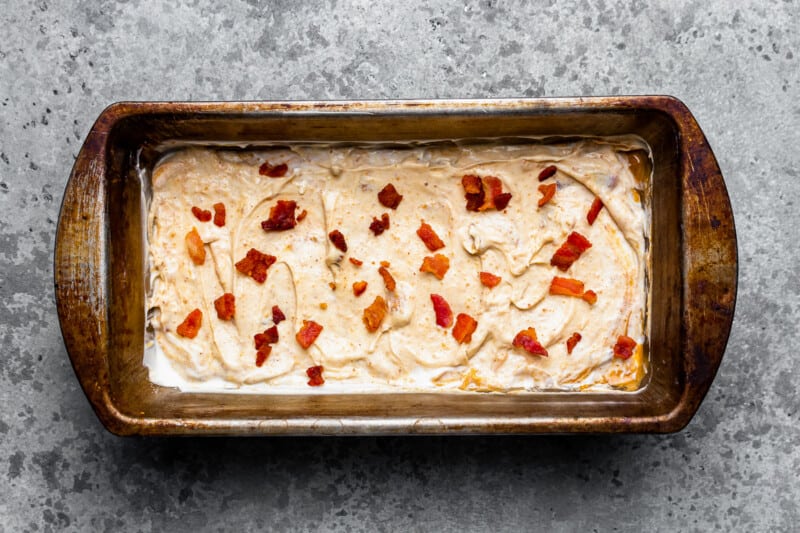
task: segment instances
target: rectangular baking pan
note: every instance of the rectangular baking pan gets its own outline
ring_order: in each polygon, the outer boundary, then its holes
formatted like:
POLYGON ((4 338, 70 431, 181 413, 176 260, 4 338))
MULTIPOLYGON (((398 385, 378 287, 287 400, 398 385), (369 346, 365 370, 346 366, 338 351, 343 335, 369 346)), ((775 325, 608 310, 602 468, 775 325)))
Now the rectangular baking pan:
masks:
POLYGON ((721 363, 733 317, 737 283, 737 245, 730 202, 718 164, 697 122, 682 101, 665 96, 476 100, 322 102, 116 103, 104 110, 92 128, 78 156, 65 191, 57 230, 54 271, 57 307, 65 344, 80 384, 103 425, 113 433, 123 435, 408 434, 674 432, 684 427, 696 412, 721 363), (314 141, 346 143, 546 136, 604 136, 636 133, 649 143, 653 156, 650 298, 649 370, 644 386, 636 392, 548 392, 517 394, 455 393, 391 393, 371 395, 367 402, 362 394, 271 395, 187 393, 151 384, 142 361, 144 348, 146 251, 141 172, 146 175, 166 148, 186 144, 241 146, 314 141))

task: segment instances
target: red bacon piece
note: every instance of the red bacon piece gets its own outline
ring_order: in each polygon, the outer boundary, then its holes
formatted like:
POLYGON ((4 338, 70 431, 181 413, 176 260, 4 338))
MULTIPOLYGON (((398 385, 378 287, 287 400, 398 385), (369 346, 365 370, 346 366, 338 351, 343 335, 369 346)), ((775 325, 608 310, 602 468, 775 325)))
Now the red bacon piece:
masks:
POLYGON ((582 338, 581 334, 575 331, 569 338, 566 342, 567 350, 568 354, 571 354, 575 346, 582 338))
POLYGON ((256 355, 256 359, 255 363, 257 367, 261 367, 265 363, 271 352, 272 346, 268 344, 265 344, 257 350, 256 355))
POLYGON ((506 208, 512 197, 512 193, 502 193, 497 195, 493 198, 493 202, 495 207, 498 211, 502 211, 506 208))
POLYGON ((262 333, 257 333, 254 337, 254 341, 256 349, 259 349, 266 344, 276 344, 279 340, 279 334, 277 328, 278 327, 274 325, 267 329, 262 333))
POLYGON ((512 343, 514 347, 522 348, 532 355, 547 357, 548 353, 544 347, 539 342, 534 328, 530 327, 525 330, 520 331, 515 337, 512 343))
POLYGON ((484 211, 492 209, 496 209, 501 211, 506 208, 512 196, 511 193, 502 193, 502 182, 499 178, 492 176, 488 176, 481 178, 476 175, 464 175, 462 178, 462 185, 465 191, 465 197, 467 201, 466 208, 469 211, 484 211))
POLYGON ((247 253, 245 258, 235 264, 236 269, 243 274, 248 275, 259 283, 263 283, 267 277, 267 270, 276 260, 275 256, 264 254, 252 247, 247 253))
POLYGON ((347 248, 348 249, 344 235, 337 229, 330 232, 328 236, 331 241, 336 248, 343 252, 347 252, 347 248))
POLYGON ((484 211, 495 208, 494 200, 498 195, 502 194, 502 183, 499 178, 492 176, 487 176, 482 178, 482 184, 485 194, 484 203, 479 207, 478 211, 484 211))
POLYGON ((276 205, 271 208, 269 218, 261 222, 261 226, 264 231, 283 231, 291 229, 295 227, 297 223, 295 217, 296 202, 291 200, 278 200, 276 205))
POLYGON ((582 299, 591 305, 595 304, 597 300, 597 295, 594 291, 590 290, 586 290, 581 297, 582 299))
POLYGON ((436 254, 433 256, 426 256, 423 260, 423 262, 419 270, 421 272, 431 273, 441 281, 449 269, 449 258, 441 254, 436 254))
POLYGON ((603 202, 599 197, 595 197, 595 198, 587 214, 587 221, 589 225, 593 225, 599 213, 604 206, 603 202))
POLYGON ((366 281, 358 281, 353 283, 353 291, 355 296, 357 297, 364 293, 367 288, 367 284, 368 285, 366 281))
POLYGON ((259 174, 267 176, 272 178, 276 178, 285 176, 288 170, 288 166, 285 162, 274 166, 268 162, 264 162, 259 168, 259 174))
POLYGON ((198 207, 194 206, 191 209, 191 211, 198 220, 202 222, 207 222, 211 220, 212 216, 211 212, 208 210, 204 210, 198 207))
POLYGON ((581 281, 570 278, 563 278, 556 276, 551 282, 549 292, 552 295, 561 295, 582 298, 584 291, 584 285, 581 281))
POLYGON ((284 314, 277 304, 272 307, 272 317, 273 323, 277 325, 281 322, 286 319, 284 314))
POLYGON ((432 227, 423 220, 421 220, 421 224, 416 233, 430 251, 435 251, 444 247, 445 247, 445 243, 441 240, 432 227))
POLYGON ((384 299, 380 296, 377 296, 371 305, 364 309, 362 319, 368 331, 373 332, 377 331, 388 311, 387 305, 384 299))
POLYGON ((571 232, 567 239, 555 253, 551 259, 550 264, 564 271, 568 270, 571 265, 579 258, 582 253, 591 248, 592 244, 583 236, 576 232, 571 232))
POLYGON ((197 228, 192 228, 192 230, 185 235, 185 242, 189 256, 196 265, 203 265, 204 263, 206 254, 203 241, 196 229, 197 228))
POLYGON ((351 263, 357 267, 359 267, 363 265, 363 261, 357 259, 352 257, 350 257, 349 260, 351 263))
POLYGON ((202 324, 203 313, 198 309, 193 309, 187 316, 181 324, 176 329, 178 335, 183 337, 192 339, 196 337, 202 324))
POLYGON ((390 221, 388 213, 383 213, 380 219, 373 217, 373 220, 369 227, 375 236, 381 235, 385 230, 389 229, 390 225, 390 221))
POLYGON ((480 272, 479 275, 480 280, 483 285, 493 289, 496 286, 501 282, 502 278, 498 276, 492 274, 488 272, 480 272))
POLYGON ((544 184, 539 186, 538 189, 542 196, 538 201, 538 207, 541 207, 548 203, 554 196, 556 192, 557 188, 557 184, 553 183, 551 184, 544 184))
POLYGON ((235 296, 231 293, 225 293, 213 302, 219 319, 224 321, 233 319, 235 312, 235 296))
POLYGON ((303 320, 303 325, 296 335, 297 342, 305 349, 311 346, 317 338, 323 329, 323 327, 314 321, 303 320))
POLYGON ((214 215, 213 222, 216 226, 220 227, 224 227, 226 222, 226 209, 224 203, 213 203, 214 215))
POLYGON ((312 366, 307 369, 306 373, 309 378, 308 385, 311 386, 319 386, 324 385, 325 381, 322 375, 324 368, 323 366, 312 366))
POLYGON ((399 194, 393 184, 389 183, 378 193, 378 198, 380 203, 387 208, 396 209, 404 196, 399 194))
POLYGON ((387 266, 382 266, 377 270, 383 279, 386 289, 390 291, 390 292, 394 292, 396 288, 396 281, 386 267, 387 266))
POLYGON ((456 316, 456 323, 452 331, 453 336, 459 344, 467 343, 471 342, 472 336, 477 327, 477 321, 467 314, 461 313, 456 316))
POLYGON ((484 203, 485 197, 485 193, 482 181, 480 177, 475 175, 464 175, 462 178, 462 185, 465 191, 465 197, 467 201, 466 208, 469 211, 478 211, 484 203))
POLYGON ((618 337, 617 342, 613 349, 614 357, 625 360, 629 358, 633 355, 633 351, 637 345, 636 341, 628 336, 623 335, 618 337))
POLYGON ((542 182, 556 174, 557 168, 554 164, 546 167, 542 170, 538 176, 538 181, 542 182))
POLYGON ((430 295, 436 318, 436 324, 441 327, 448 328, 453 324, 453 313, 447 301, 441 296, 437 294, 432 294, 430 295))

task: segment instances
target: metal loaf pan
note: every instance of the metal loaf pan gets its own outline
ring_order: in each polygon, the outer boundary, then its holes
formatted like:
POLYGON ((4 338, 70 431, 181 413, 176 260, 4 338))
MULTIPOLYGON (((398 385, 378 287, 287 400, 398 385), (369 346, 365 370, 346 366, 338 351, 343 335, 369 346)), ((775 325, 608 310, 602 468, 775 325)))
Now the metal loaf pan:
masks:
POLYGON ((58 312, 65 344, 81 386, 103 424, 113 433, 126 435, 415 434, 622 432, 675 432, 688 424, 709 388, 721 362, 733 318, 737 283, 737 246, 731 207, 722 175, 708 142, 687 107, 675 98, 663 96, 490 100, 314 102, 117 103, 104 110, 91 130, 77 158, 65 192, 58 225, 55 254, 55 287, 58 312), (649 373, 643 387, 635 392, 584 393, 550 392, 518 394, 460 393, 389 393, 370 396, 342 394, 245 395, 184 393, 150 384, 143 362, 145 315, 145 243, 142 184, 138 168, 151 169, 166 146, 189 143, 213 146, 319 141, 349 143, 538 136, 603 136, 635 133, 649 142, 653 156, 650 294, 649 373))

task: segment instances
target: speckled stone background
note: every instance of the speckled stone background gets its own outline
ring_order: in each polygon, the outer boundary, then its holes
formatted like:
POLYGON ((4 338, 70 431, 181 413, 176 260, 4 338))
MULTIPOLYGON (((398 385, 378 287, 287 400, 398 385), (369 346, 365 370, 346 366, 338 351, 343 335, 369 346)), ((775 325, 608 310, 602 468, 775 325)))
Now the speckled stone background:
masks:
POLYGON ((800 5, 797 0, 658 2, 464 2, 315 2, 169 2, 84 0, 71 2, 4 2, 0 13, 0 471, 0 531, 265 529, 439 531, 492 530, 796 530, 800 521, 800 408, 798 350, 800 343, 800 272, 797 240, 800 187, 800 5), (54 306, 51 261, 60 200, 74 158, 93 120, 109 102, 128 99, 156 100, 305 99, 605 95, 669 93, 688 103, 714 147, 730 190, 740 242, 740 288, 735 323, 721 371, 698 414, 684 432, 671 436, 500 438, 237 439, 122 439, 101 428, 77 384, 62 343, 54 306))

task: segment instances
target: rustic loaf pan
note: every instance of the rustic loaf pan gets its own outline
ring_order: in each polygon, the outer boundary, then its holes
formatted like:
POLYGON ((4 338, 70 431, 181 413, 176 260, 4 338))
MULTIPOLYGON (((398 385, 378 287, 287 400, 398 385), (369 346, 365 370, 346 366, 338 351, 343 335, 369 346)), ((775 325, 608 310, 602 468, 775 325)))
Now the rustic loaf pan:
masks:
POLYGON ((65 344, 81 386, 106 429, 121 435, 416 434, 622 432, 674 432, 688 424, 709 388, 722 359, 733 318, 737 283, 737 246, 732 211, 722 175, 708 142, 686 106, 671 96, 546 99, 336 102, 176 103, 118 103, 106 108, 93 126, 77 158, 65 192, 58 225, 55 254, 55 285, 58 313, 65 344), (363 395, 329 394, 275 396, 185 393, 151 384, 142 362, 145 336, 145 241, 142 185, 160 155, 171 146, 189 143, 206 145, 283 143, 293 141, 354 142, 463 139, 491 137, 605 135, 632 134, 645 138, 653 152, 650 294, 649 373, 644 386, 634 393, 582 393, 550 392, 519 394, 409 393, 377 394, 364 401, 363 395))

